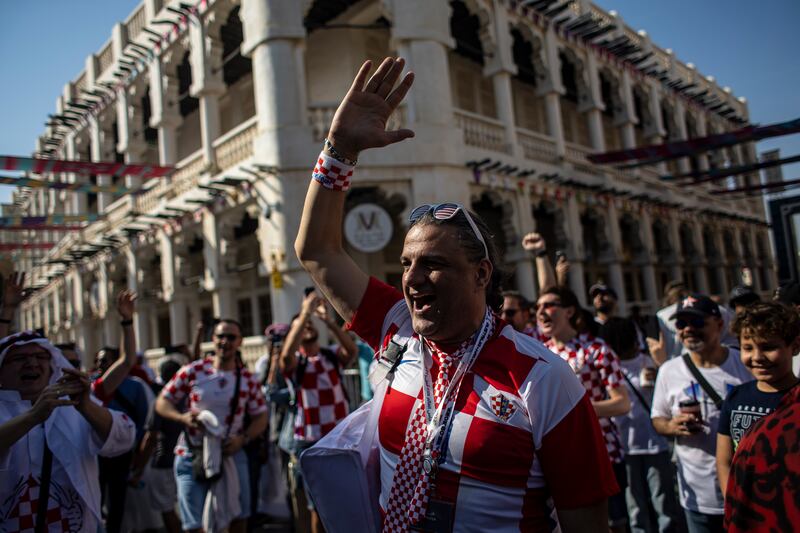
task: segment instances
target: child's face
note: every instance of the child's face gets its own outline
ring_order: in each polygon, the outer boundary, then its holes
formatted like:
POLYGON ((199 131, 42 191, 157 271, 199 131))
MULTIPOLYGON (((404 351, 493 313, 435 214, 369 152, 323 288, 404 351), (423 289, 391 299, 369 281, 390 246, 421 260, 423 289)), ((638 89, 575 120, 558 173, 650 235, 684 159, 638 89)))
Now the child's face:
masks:
POLYGON ((750 331, 745 331, 741 333, 740 346, 741 360, 754 376, 756 380, 771 383, 778 382, 792 372, 792 358, 797 348, 798 340, 789 345, 782 339, 776 337, 764 338, 754 337, 750 331))

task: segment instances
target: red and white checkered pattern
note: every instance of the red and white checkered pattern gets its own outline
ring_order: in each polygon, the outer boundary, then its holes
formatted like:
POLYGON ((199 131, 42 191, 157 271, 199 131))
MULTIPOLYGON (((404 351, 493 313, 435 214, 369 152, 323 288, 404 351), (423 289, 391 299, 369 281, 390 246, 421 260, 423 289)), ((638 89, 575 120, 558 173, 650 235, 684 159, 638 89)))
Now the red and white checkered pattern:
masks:
POLYGON ((328 155, 321 151, 311 177, 318 182, 324 187, 332 190, 347 191, 350 187, 350 179, 353 175, 354 167, 347 165, 328 155))
MULTIPOLYGON (((188 396, 188 411, 198 412, 207 409, 213 411, 218 419, 226 424, 232 424, 230 435, 236 435, 243 431, 245 408, 252 417, 267 410, 266 401, 258 381, 247 369, 242 369, 239 393, 239 404, 231 421, 230 404, 236 379, 235 371, 220 371, 214 368, 212 358, 193 362, 181 368, 163 390, 161 395, 176 406, 188 396), (222 402, 210 403, 211 394, 216 392, 223 384, 226 391, 222 402)), ((183 431, 174 450, 177 455, 185 455, 188 451, 183 431)), ((191 427, 188 431, 192 446, 202 445, 201 433, 191 427)))
MULTIPOLYGON (((554 339, 548 339, 544 342, 545 346, 558 355, 568 363, 588 392, 592 401, 601 401, 608 398, 607 391, 621 386, 623 380, 617 356, 603 340, 584 333, 559 347, 554 339)), ((622 461, 623 451, 619 434, 617 429, 611 418, 600 416, 599 421, 604 434, 607 451, 612 462, 617 463, 622 461)))
MULTIPOLYGON (((25 483, 23 491, 14 507, 3 524, 3 531, 12 531, 24 533, 33 533, 38 506, 40 483, 31 475, 25 483)), ((66 532, 79 531, 80 525, 80 520, 75 523, 62 515, 61 505, 53 498, 53 488, 51 484, 51 496, 48 501, 48 508, 46 516, 47 527, 46 531, 61 531, 66 532)))
POLYGON ((298 408, 295 420, 295 438, 302 441, 315 442, 332 430, 348 413, 348 406, 338 372, 331 362, 319 353, 314 356, 308 358, 298 396, 298 408))
MULTIPOLYGON (((445 461, 440 464, 432 497, 451 505, 453 510, 453 532, 476 531, 508 532, 553 530, 558 527, 554 507, 575 508, 601 501, 618 490, 603 442, 603 436, 587 394, 566 363, 539 343, 498 320, 496 331, 488 340, 470 371, 465 376, 455 401, 455 412, 445 461), (491 398, 501 393, 515 408, 506 421, 493 412, 491 398)), ((399 364, 383 402, 378 425, 381 480, 380 503, 388 531, 408 530, 397 523, 398 515, 387 516, 394 485, 409 477, 398 472, 421 474, 421 456, 416 462, 400 461, 407 453, 409 435, 418 435, 409 425, 417 423, 416 413, 423 396, 421 375, 425 370, 420 343, 414 334, 409 310, 400 292, 372 277, 350 327, 376 350, 386 346, 394 334, 403 345, 409 339, 408 348, 399 364)), ((436 355, 430 369, 432 382, 437 382, 436 355)), ((406 525, 407 512, 398 514, 406 525)))

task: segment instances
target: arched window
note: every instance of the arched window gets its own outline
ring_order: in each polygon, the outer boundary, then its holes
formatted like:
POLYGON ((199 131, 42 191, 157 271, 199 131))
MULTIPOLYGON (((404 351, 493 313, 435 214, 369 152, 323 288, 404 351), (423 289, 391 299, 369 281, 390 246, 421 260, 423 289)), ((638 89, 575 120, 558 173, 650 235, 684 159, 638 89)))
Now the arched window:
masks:
POLYGON ((483 44, 481 40, 481 20, 479 15, 471 12, 466 3, 460 0, 451 0, 452 14, 450 20, 450 26, 451 34, 456 44, 455 50, 449 53, 449 59, 454 107, 470 112, 496 118, 497 114, 492 80, 483 75, 484 55, 483 44))

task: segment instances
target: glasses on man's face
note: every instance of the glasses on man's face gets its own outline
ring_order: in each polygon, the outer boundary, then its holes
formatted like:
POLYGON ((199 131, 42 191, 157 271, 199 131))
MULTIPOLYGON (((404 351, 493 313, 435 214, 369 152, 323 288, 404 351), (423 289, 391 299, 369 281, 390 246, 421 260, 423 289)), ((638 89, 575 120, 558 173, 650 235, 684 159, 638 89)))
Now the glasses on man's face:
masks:
POLYGON ((442 221, 452 219, 459 211, 463 213, 473 232, 476 237, 482 244, 484 251, 484 259, 489 260, 488 248, 485 241, 470 214, 463 206, 457 203, 442 203, 438 204, 424 204, 417 207, 412 211, 409 217, 409 222, 411 226, 430 211, 434 219, 442 221))
POLYGON ((234 334, 226 333, 222 333, 220 334, 215 334, 215 336, 219 339, 224 339, 230 341, 234 341, 238 339, 238 335, 234 334))
POLYGON ((685 329, 688 325, 695 329, 702 329, 705 325, 705 319, 700 317, 692 317, 694 318, 684 319, 678 318, 675 323, 676 329, 680 330, 685 329))
POLYGON ((519 310, 520 309, 511 308, 507 309, 503 309, 501 313, 504 318, 512 318, 516 315, 519 310))
POLYGON ((547 310, 551 308, 560 307, 562 306, 560 302, 550 301, 552 302, 543 302, 539 303, 536 307, 537 311, 540 310, 547 310))
POLYGON ((9 357, 6 357, 4 363, 7 363, 11 365, 21 365, 33 357, 36 361, 45 363, 50 361, 51 357, 50 353, 46 351, 41 351, 41 352, 22 354, 16 354, 9 357))

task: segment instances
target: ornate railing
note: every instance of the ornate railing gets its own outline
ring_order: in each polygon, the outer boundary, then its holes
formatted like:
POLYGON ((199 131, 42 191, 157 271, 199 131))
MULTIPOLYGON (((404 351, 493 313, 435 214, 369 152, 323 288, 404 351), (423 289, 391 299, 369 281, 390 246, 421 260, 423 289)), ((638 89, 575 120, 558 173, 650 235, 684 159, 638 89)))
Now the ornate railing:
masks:
POLYGON ((205 166, 202 151, 198 151, 178 163, 178 168, 174 174, 166 180, 171 180, 171 186, 166 197, 173 198, 182 194, 194 188, 198 185, 199 176, 205 166))
POLYGON ((104 72, 110 67, 113 62, 113 44, 110 40, 101 50, 98 55, 98 74, 102 74, 104 72))
POLYGON ((456 127, 462 130, 463 140, 465 144, 493 151, 507 153, 511 152, 510 147, 506 140, 505 130, 502 122, 492 118, 483 116, 460 109, 455 109, 454 112, 456 127))
POLYGON ((216 157, 218 167, 222 170, 228 169, 243 160, 253 155, 253 142, 257 133, 257 117, 254 116, 249 119, 219 138, 214 142, 214 146, 216 157))
POLYGON ((524 158, 539 161, 554 161, 557 156, 555 143, 551 138, 546 135, 522 128, 517 128, 517 136, 518 142, 522 148, 524 158))
POLYGON ((129 40, 132 40, 139 35, 146 24, 146 12, 142 3, 129 17, 126 25, 129 40))

